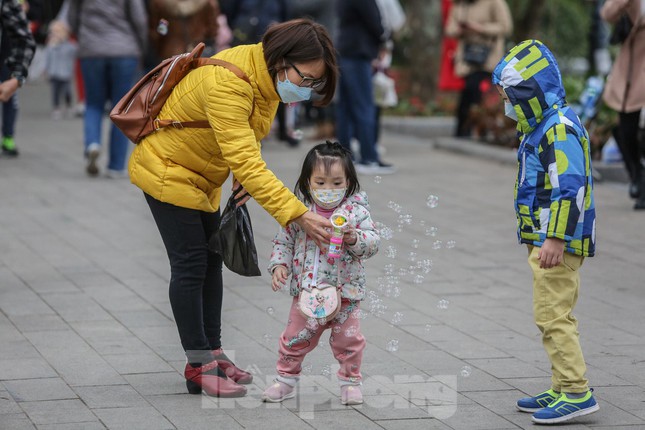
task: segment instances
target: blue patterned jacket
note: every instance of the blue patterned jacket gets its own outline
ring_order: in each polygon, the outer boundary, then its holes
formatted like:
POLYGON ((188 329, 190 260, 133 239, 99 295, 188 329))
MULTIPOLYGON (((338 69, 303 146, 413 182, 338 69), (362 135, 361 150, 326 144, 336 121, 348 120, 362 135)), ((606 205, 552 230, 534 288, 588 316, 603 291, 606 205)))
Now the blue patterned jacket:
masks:
POLYGON ((576 114, 567 106, 560 72, 554 56, 546 46, 537 40, 527 40, 512 48, 496 67, 493 73, 493 83, 502 86, 518 117, 518 129, 521 141, 518 151, 518 171, 515 189, 515 206, 518 223, 518 238, 520 242, 541 246, 546 238, 555 237, 566 241, 565 251, 581 256, 593 256, 595 252, 595 210, 590 149, 588 135, 576 114))

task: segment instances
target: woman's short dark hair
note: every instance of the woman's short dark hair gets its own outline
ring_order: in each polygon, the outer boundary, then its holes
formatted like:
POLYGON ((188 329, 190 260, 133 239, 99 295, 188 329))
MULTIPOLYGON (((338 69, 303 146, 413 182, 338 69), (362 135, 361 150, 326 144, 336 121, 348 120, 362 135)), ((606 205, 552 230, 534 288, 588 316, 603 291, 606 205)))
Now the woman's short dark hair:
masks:
POLYGON ((325 74, 323 78, 326 82, 316 92, 322 95, 322 99, 314 104, 325 105, 330 103, 333 98, 339 73, 336 60, 335 49, 328 33, 324 26, 309 19, 303 18, 288 21, 271 25, 265 33, 262 39, 265 60, 271 77, 275 80, 278 72, 284 69, 284 61, 292 63, 304 63, 319 60, 323 60, 325 64, 325 74))
POLYGON ((344 170, 347 182, 346 198, 360 191, 360 186, 355 168, 352 160, 350 151, 337 142, 326 141, 313 147, 306 155, 303 163, 301 172, 294 189, 294 193, 299 197, 307 204, 312 204, 313 201, 310 190, 310 179, 316 166, 322 164, 326 173, 330 171, 332 163, 340 162, 344 170))

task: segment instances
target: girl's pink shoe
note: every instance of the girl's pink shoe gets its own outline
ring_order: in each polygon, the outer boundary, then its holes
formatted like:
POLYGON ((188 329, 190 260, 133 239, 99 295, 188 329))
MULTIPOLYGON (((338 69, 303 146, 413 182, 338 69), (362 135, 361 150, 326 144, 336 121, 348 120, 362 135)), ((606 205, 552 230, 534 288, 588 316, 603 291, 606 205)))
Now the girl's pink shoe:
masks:
POLYGON ((250 384, 253 379, 253 375, 237 367, 226 355, 220 347, 219 349, 211 351, 213 358, 217 361, 220 368, 227 376, 229 378, 239 384, 250 384))
POLYGON ((344 405, 358 405, 363 403, 363 398, 360 386, 356 385, 342 385, 341 388, 341 403, 344 405))
POLYGON ((265 402, 273 403, 277 403, 295 396, 294 387, 291 386, 283 382, 276 381, 263 392, 262 399, 265 402))

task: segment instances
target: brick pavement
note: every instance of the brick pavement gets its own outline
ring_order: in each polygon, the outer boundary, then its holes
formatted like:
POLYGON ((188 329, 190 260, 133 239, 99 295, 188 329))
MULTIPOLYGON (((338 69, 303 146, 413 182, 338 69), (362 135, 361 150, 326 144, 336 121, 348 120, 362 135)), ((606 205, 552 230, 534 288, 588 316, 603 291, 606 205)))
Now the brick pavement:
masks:
MULTIPOLYGON (((383 241, 380 253, 367 263, 369 283, 386 307, 381 316, 370 315, 361 323, 368 342, 364 362, 366 404, 356 407, 340 406, 330 347, 324 342, 307 359, 300 396, 281 405, 264 405, 258 398, 275 371, 276 341, 283 327, 289 304, 287 295, 271 292, 268 275, 247 279, 225 272, 224 345, 240 366, 249 368, 256 376, 246 398, 234 401, 187 395, 180 372, 185 364, 167 299, 168 265, 161 241, 142 196, 128 181, 84 176, 80 119, 49 120, 47 86, 32 83, 21 91, 22 108, 17 137, 21 157, 0 162, 0 429, 285 429, 359 428, 364 429, 503 429, 532 428, 529 415, 515 411, 515 399, 547 387, 549 366, 531 317, 530 276, 523 248, 516 244, 512 203, 514 165, 492 159, 433 148, 429 140, 389 133, 385 135, 386 158, 400 168, 397 174, 380 178, 361 177, 363 187, 369 194, 374 218, 393 228, 393 238, 383 241), (390 263, 400 284, 389 288, 378 284, 390 263), (433 260, 431 272, 410 274, 409 267, 423 260, 433 260), (425 206, 428 194, 440 197, 436 209, 425 206), (399 214, 387 206, 390 201, 402 206, 399 214)), ((587 260, 582 270, 582 291, 577 311, 590 380, 602 410, 565 427, 573 429, 645 429, 645 339, 643 334, 645 214, 632 211, 625 184, 597 183, 598 256, 587 260)), ((263 145, 266 162, 289 187, 294 183, 301 160, 312 141, 294 150, 269 140, 263 145)), ((254 203, 250 204, 261 265, 265 267, 277 224, 254 203)))

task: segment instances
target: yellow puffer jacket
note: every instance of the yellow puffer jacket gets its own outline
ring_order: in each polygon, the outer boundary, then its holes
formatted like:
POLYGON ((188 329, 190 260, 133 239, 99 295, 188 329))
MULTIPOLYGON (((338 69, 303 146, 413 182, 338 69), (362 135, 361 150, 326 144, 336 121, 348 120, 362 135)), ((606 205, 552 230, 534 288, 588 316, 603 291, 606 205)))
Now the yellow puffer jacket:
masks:
POLYGON ((160 113, 159 118, 183 121, 208 119, 211 129, 186 128, 181 130, 168 127, 149 135, 136 146, 129 161, 130 181, 155 199, 178 206, 209 212, 217 211, 220 204, 222 186, 231 172, 257 202, 283 226, 306 212, 307 208, 294 195, 267 167, 261 156, 260 140, 268 134, 280 100, 266 65, 261 44, 245 45, 220 52, 216 57, 233 63, 245 72, 251 81, 251 86, 224 67, 208 66, 200 67, 191 72, 175 87, 160 113))

